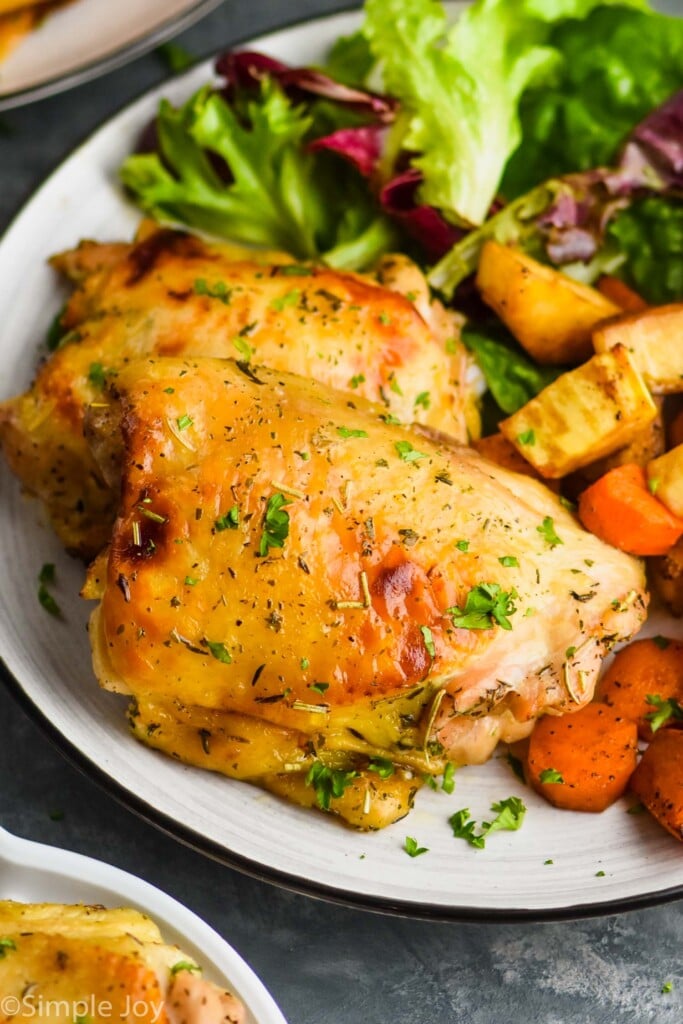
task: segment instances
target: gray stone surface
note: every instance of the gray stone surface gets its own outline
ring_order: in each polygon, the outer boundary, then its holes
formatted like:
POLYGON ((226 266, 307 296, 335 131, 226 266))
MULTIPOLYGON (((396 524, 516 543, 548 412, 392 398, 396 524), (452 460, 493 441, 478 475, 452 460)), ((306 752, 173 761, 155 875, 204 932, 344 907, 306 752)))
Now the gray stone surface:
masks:
MULTIPOLYGON (((0 691, 0 823, 17 834, 97 856, 142 876, 180 899, 222 932, 265 981, 291 1024, 549 1024, 680 1024, 683 1019, 683 903, 604 919, 552 924, 477 925, 437 924, 385 917, 324 903, 282 891, 210 862, 132 815, 66 762, 8 694, 0 691), (674 982, 670 995, 660 992, 664 981, 674 982), (51 820, 56 811, 63 812, 62 820, 51 820)), ((0 231, 16 208, 56 162, 101 121, 166 74, 162 64, 153 53, 120 70, 62 96, 0 116, 0 231)), ((337 0, 230 0, 180 39, 196 55, 296 19, 349 6, 337 0)), ((681 0, 668 0, 667 9, 681 12, 681 0)))

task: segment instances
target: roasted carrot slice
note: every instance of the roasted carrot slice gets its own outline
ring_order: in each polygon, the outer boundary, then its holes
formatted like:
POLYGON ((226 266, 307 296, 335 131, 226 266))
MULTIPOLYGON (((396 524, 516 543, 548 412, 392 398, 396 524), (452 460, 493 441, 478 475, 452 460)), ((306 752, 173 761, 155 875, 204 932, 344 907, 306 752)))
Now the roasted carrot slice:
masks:
POLYGON ((526 771, 528 782, 554 806, 579 811, 595 812, 604 810, 623 793, 636 766, 637 731, 635 722, 624 717, 605 704, 591 703, 575 713, 559 717, 546 716, 538 722, 530 738, 527 756, 526 771))
MULTIPOLYGON (((652 739, 653 733, 651 725, 652 716, 657 715, 658 701, 683 703, 683 643, 659 637, 655 639, 645 639, 632 642, 618 653, 598 684, 595 698, 611 707, 623 717, 635 721, 641 738, 648 741, 652 739)), ((681 723, 673 713, 661 723, 660 728, 681 723)))
POLYGON ((683 520, 674 515, 648 490, 644 468, 634 464, 626 464, 612 469, 584 491, 579 498, 579 517, 586 528, 605 541, 626 552, 640 556, 665 554, 683 534, 683 520))
POLYGON ((648 308, 647 302, 633 289, 620 279, 610 275, 603 275, 599 280, 597 286, 599 292, 626 312, 633 313, 642 311, 648 308))
POLYGON ((683 841, 683 730, 666 730, 657 733, 653 741, 646 750, 631 780, 631 789, 660 824, 678 839, 683 841))

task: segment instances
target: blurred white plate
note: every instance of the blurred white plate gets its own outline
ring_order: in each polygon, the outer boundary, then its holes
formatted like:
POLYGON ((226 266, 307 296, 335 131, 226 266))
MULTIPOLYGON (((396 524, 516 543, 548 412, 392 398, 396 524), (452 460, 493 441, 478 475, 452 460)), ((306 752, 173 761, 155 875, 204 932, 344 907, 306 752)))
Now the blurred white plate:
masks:
POLYGON ((223 0, 76 0, 71 4, 50 14, 34 31, 27 35, 7 59, 0 63, 0 111, 48 96, 84 82, 124 64, 181 32, 217 6, 223 0))
POLYGON ((204 977, 229 988, 246 1006, 248 1024, 287 1024, 284 1018, 266 989, 251 969, 222 937, 186 907, 148 883, 111 865, 65 850, 21 839, 0 828, 0 898, 30 903, 46 902, 100 904, 110 908, 129 907, 144 912, 157 923, 166 942, 175 944, 202 966, 204 977))
MULTIPOLYGON (((458 771, 454 795, 422 790, 408 819, 378 834, 361 834, 344 828, 332 818, 290 805, 253 787, 177 763, 139 744, 128 733, 122 700, 99 690, 93 678, 85 626, 89 608, 78 597, 83 568, 67 557, 40 518, 38 506, 22 497, 18 486, 3 467, 0 477, 0 548, 4 553, 4 576, 0 594, 0 645, 12 689, 70 757, 114 794, 149 819, 203 851, 252 874, 298 890, 357 905, 429 917, 466 919, 572 916, 610 912, 683 895, 683 861, 680 845, 646 815, 629 815, 623 800, 600 816, 557 811, 518 782, 503 759, 458 771), (523 797, 529 809, 521 831, 493 835, 483 851, 452 838, 447 817, 466 806, 477 820, 488 818, 491 803, 514 794, 523 797), (57 564, 58 599, 67 620, 55 621, 38 605, 36 577, 44 561, 57 564), (406 834, 414 837, 430 852, 411 860, 402 849, 406 834)), ((65 297, 46 260, 50 254, 75 245, 81 238, 128 239, 140 217, 116 185, 116 171, 163 95, 178 102, 206 80, 211 68, 207 63, 147 95, 106 124, 53 174, 18 216, 0 245, 0 386, 3 396, 21 391, 31 379, 47 325, 65 297)), ((289 29, 249 44, 294 63, 320 60, 334 39, 356 27, 357 15, 342 15, 289 29)), ((658 616, 648 625, 651 632, 683 636, 683 624, 658 616)))

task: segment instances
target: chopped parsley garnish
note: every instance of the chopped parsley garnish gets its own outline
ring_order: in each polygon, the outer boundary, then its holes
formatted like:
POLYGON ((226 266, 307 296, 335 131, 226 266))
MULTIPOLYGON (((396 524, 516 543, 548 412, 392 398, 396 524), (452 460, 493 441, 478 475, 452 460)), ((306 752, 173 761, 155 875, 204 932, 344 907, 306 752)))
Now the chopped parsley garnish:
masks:
POLYGON ((441 789, 448 794, 452 794, 455 786, 455 764, 448 762, 443 772, 441 789))
POLYGON ((644 717, 649 722, 653 733, 671 720, 675 721, 679 721, 683 720, 683 708, 676 699, 672 698, 668 699, 664 699, 660 696, 655 694, 648 694, 646 697, 647 704, 657 709, 644 717))
POLYGON ((660 635, 652 637, 652 641, 659 649, 663 650, 667 649, 670 645, 671 641, 668 639, 660 635))
POLYGON ((653 496, 656 495, 657 492, 661 483, 661 478, 657 477, 653 477, 648 479, 648 489, 653 496))
POLYGON ((184 414, 176 420, 178 428, 181 431, 186 429, 194 423, 192 419, 188 414, 184 414))
POLYGON ((446 610, 446 614, 451 615, 455 626, 468 629, 490 629, 496 624, 507 630, 511 630, 512 626, 509 617, 517 611, 515 600, 518 596, 516 590, 504 591, 498 583, 482 583, 471 589, 467 595, 464 608, 453 606, 446 610))
POLYGON ((226 530, 238 529, 240 519, 240 515, 239 506, 235 504, 225 513, 215 520, 214 525, 216 530, 219 532, 226 530))
POLYGON ((326 682, 316 682, 309 685, 310 689, 320 694, 324 694, 329 687, 330 684, 326 682))
POLYGON ((452 828, 454 837, 463 839, 476 848, 484 849, 486 838, 492 833, 500 830, 515 831, 521 827, 526 811, 526 807, 520 798, 513 796, 491 805, 491 810, 496 812, 496 817, 490 822, 482 821, 480 833, 475 833, 476 823, 470 816, 469 809, 465 808, 452 815, 448 820, 452 828))
POLYGON ((223 642, 206 640, 205 642, 212 657, 225 664, 232 664, 232 658, 229 651, 223 642))
POLYGON ((389 425, 401 425, 401 421, 395 414, 389 413, 382 413, 379 418, 385 423, 389 425))
POLYGON ((283 507, 292 503, 281 493, 276 493, 269 498, 267 503, 263 526, 263 531, 259 545, 259 555, 264 558, 271 548, 283 548, 289 532, 289 514, 283 507))
POLYGON ((550 546, 552 548, 564 543, 562 539, 557 534, 554 527, 554 522, 551 516, 546 516, 541 526, 536 527, 537 532, 541 534, 543 538, 550 546))
POLYGON ((565 654, 566 659, 570 659, 575 655, 576 651, 576 647, 575 646, 571 646, 566 649, 565 654))
POLYGON ((533 429, 529 429, 519 434, 518 434, 516 439, 520 445, 531 446, 535 445, 536 441, 535 433, 533 429))
POLYGON ((63 306, 54 317, 50 324, 46 334, 46 346, 51 353, 60 347, 62 340, 66 333, 65 329, 62 323, 62 318, 67 306, 63 306))
POLYGON ((0 939, 0 959, 4 958, 8 950, 16 950, 16 944, 11 938, 5 937, 0 939))
POLYGON ((604 870, 600 870, 595 873, 595 877, 605 877, 605 872, 604 870))
POLYGON ((386 779, 394 775, 395 771, 394 765, 390 760, 380 757, 373 757, 370 761, 367 767, 369 771, 376 773, 381 779, 386 779))
POLYGON ((429 409, 431 404, 431 399, 429 391, 424 391, 419 393, 416 397, 414 401, 414 407, 421 407, 427 410, 429 409))
POLYGON ((414 449, 411 443, 407 441, 396 441, 394 446, 400 458, 406 462, 414 462, 428 457, 427 455, 414 449))
POLYGON ((673 989, 673 984, 671 981, 667 981, 662 984, 661 993, 664 994, 670 994, 673 989))
POLYGON ((338 426, 337 429, 338 434, 343 438, 367 438, 368 434, 365 430, 348 428, 343 426, 338 426))
POLYGON ((106 382, 106 376, 110 371, 105 370, 101 362, 94 362, 90 364, 88 374, 88 381, 96 387, 102 389, 106 382))
POLYGON ((195 586, 199 582, 198 578, 195 578, 188 575, 185 578, 185 585, 191 586, 195 586))
POLYGON ((391 324, 391 319, 389 315, 385 312, 381 312, 378 317, 381 324, 387 326, 391 324))
POLYGON ((201 972, 202 968, 198 965, 190 961, 182 960, 170 967, 171 974, 174 975, 182 971, 195 972, 201 972))
MULTIPOLYGON (((568 511, 571 512, 575 512, 577 508, 577 504, 561 495, 559 497, 560 504, 568 511)), ((586 563, 590 567, 593 563, 586 559, 586 563)))
POLYGON ((405 840, 403 849, 409 856, 413 858, 430 851, 427 848, 419 846, 417 840, 413 837, 407 836, 405 840))
POLYGON ((171 41, 161 44, 157 49, 157 53, 171 73, 178 73, 188 68, 194 63, 195 59, 186 49, 179 44, 171 41))
POLYGON ((460 540, 455 543, 455 548, 462 552, 468 552, 469 550, 470 542, 466 540, 460 540))
POLYGON ((564 779, 560 772, 553 768, 549 768, 541 771, 539 775, 539 781, 544 784, 564 784, 564 779))
POLYGON ((295 263, 291 264, 286 264, 278 266, 278 274, 281 276, 313 276, 313 269, 305 265, 295 263))
POLYGON ((210 286, 205 279, 199 278, 194 281, 193 289, 195 294, 216 299, 227 305, 230 301, 231 291, 224 282, 219 281, 210 286))
POLYGON ((233 344, 240 355, 243 362, 248 364, 253 353, 253 349, 252 348, 243 337, 238 336, 233 339, 233 344))
POLYGON ((50 592, 48 587, 54 584, 56 578, 55 565, 52 563, 45 563, 41 569, 38 578, 38 600, 42 607, 50 614, 55 617, 61 617, 61 609, 57 602, 50 592))
POLYGON ((397 379, 393 373, 390 378, 390 390, 396 394, 402 397, 403 396, 403 392, 399 385, 397 379))
POLYGON ((424 625, 419 628, 424 640, 425 647, 427 651, 432 659, 435 657, 436 652, 431 629, 424 625))
POLYGON ((308 771, 305 782, 315 790, 316 798, 319 807, 323 810, 329 810, 331 798, 340 798, 358 775, 357 771, 345 771, 330 768, 317 759, 308 771))
POLYGON ((350 385, 353 389, 357 389, 360 384, 365 382, 366 380, 365 376, 362 373, 352 376, 349 381, 350 385))
POLYGON ((163 389, 165 394, 171 394, 175 393, 175 389, 174 388, 169 386, 169 387, 163 389))
POLYGON ((519 567, 519 563, 517 558, 513 556, 503 556, 498 559, 499 563, 504 567, 519 567))
POLYGON ((310 663, 308 658, 303 657, 300 661, 300 666, 303 672, 309 668, 310 663))
POLYGON ((285 308, 295 306, 298 304, 301 294, 300 289, 296 288, 283 295, 272 300, 271 304, 271 308, 278 312, 282 312, 285 308))

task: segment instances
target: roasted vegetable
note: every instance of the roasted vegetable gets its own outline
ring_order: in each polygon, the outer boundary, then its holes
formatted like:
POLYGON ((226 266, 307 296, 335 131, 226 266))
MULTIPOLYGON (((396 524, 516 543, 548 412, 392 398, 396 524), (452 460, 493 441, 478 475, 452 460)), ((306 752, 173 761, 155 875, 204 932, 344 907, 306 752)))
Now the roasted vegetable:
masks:
POLYGON ((631 789, 660 824, 679 840, 683 840, 683 729, 659 731, 644 753, 631 779, 631 789))
POLYGON ((683 537, 663 557, 652 559, 649 565, 649 573, 659 594, 674 615, 683 617, 683 537))
POLYGON ((540 364, 563 365, 580 363, 592 354, 591 334, 597 324, 620 313, 621 308, 596 290, 577 282, 560 272, 537 262, 519 250, 489 240, 482 249, 476 282, 483 299, 500 317, 525 350, 540 364))
POLYGON ((683 444, 681 444, 648 463, 647 470, 648 484, 651 490, 664 505, 677 517, 683 517, 683 444))
POLYGON ((584 526, 597 536, 621 550, 640 556, 665 554, 676 542, 683 533, 683 520, 673 515, 648 489, 645 471, 640 467, 632 464, 618 467, 610 471, 583 492, 579 500, 579 517, 584 526))
POLYGON ((622 716, 636 722, 640 738, 649 742, 653 735, 653 718, 657 728, 673 724, 678 720, 673 716, 661 716, 661 726, 656 719, 658 702, 683 702, 683 643, 665 638, 639 640, 632 642, 618 652, 599 682, 596 692, 596 699, 610 706, 622 716))
POLYGON ((623 346, 594 357, 583 365, 561 376, 522 408, 499 424, 500 430, 534 467, 546 478, 558 478, 613 452, 628 444, 657 417, 657 409, 640 375, 623 346))
POLYGON ((622 795, 636 766, 637 732, 635 722, 621 715, 606 705, 591 703, 574 713, 560 717, 546 716, 538 722, 530 738, 526 766, 528 782, 554 806, 577 811, 601 812, 622 795))
POLYGON ((643 312, 623 317, 598 327, 593 334, 593 342, 596 352, 603 353, 622 345, 631 353, 635 365, 640 371, 652 393, 683 393, 683 303, 650 308, 643 312))
POLYGON ((648 303, 635 291, 619 278, 608 275, 602 275, 598 281, 597 288, 600 293, 626 313, 635 313, 640 312, 648 308, 648 303))

